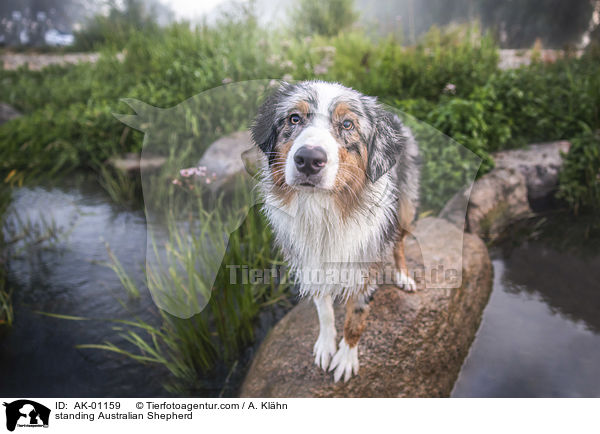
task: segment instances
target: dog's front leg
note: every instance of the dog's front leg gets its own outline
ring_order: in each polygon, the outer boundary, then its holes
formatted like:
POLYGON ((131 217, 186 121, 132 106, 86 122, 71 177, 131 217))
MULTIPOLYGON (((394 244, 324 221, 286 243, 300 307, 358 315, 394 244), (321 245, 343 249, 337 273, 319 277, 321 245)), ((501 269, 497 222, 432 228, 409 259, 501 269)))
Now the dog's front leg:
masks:
POLYGON ((348 381, 353 374, 357 375, 359 366, 358 357, 358 342, 366 326, 366 322, 369 311, 369 303, 372 297, 367 293, 361 293, 349 299, 346 305, 346 314, 344 328, 344 336, 339 345, 339 349, 332 360, 329 370, 334 370, 334 381, 337 382, 344 375, 344 381, 348 381))
POLYGON ((331 358, 336 350, 336 334, 333 302, 331 296, 322 296, 313 298, 317 311, 319 319, 320 329, 318 338, 314 346, 315 363, 324 370, 327 371, 331 358))

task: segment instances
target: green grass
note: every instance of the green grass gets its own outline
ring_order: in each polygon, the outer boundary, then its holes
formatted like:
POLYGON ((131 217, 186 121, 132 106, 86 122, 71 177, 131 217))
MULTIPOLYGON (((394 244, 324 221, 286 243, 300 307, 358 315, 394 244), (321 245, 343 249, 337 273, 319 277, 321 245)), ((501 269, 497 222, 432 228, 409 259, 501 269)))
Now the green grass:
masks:
MULTIPOLYGON (((575 139, 569 152, 565 159, 564 169, 560 172, 558 197, 567 202, 573 210, 576 215, 587 213, 597 216, 600 211, 600 132, 588 131, 575 139)), ((596 220, 596 229, 600 228, 600 223, 596 220)))
MULTIPOLYGON (((226 206, 207 206, 206 194, 190 193, 185 200, 186 204, 184 213, 172 212, 183 208, 169 207, 160 225, 149 228, 153 233, 148 260, 149 264, 146 269, 147 289, 159 307, 160 325, 156 326, 138 319, 119 322, 115 330, 131 347, 118 347, 109 338, 105 342, 82 345, 81 348, 100 349, 117 353, 143 363, 160 365, 168 370, 171 376, 165 383, 167 390, 180 394, 187 394, 202 390, 217 365, 233 366, 237 361, 243 348, 253 342, 257 316, 263 310, 274 304, 289 305, 290 284, 286 279, 244 283, 239 275, 232 284, 229 265, 245 265, 252 269, 270 269, 282 265, 280 254, 273 251, 272 234, 267 228, 263 217, 256 208, 248 209, 246 197, 229 198, 241 205, 230 207, 239 211, 223 211, 226 206), (217 271, 212 286, 203 270, 215 266, 217 271), (241 224, 227 242, 221 235, 230 228, 237 226, 241 220, 241 224), (214 252, 219 249, 226 251, 223 260, 218 263, 214 252), (178 218, 187 212, 191 213, 188 222, 178 218)), ((126 293, 136 296, 146 288, 141 288, 126 274, 117 257, 109 251, 110 267, 119 277, 126 293)), ((221 196, 213 199, 220 203, 225 199, 221 196)))
POLYGON ((109 260, 105 265, 113 271, 117 275, 122 286, 125 291, 129 297, 135 299, 141 296, 140 292, 137 286, 131 277, 127 273, 120 262, 111 249, 108 243, 105 243, 106 250, 109 258, 109 260))

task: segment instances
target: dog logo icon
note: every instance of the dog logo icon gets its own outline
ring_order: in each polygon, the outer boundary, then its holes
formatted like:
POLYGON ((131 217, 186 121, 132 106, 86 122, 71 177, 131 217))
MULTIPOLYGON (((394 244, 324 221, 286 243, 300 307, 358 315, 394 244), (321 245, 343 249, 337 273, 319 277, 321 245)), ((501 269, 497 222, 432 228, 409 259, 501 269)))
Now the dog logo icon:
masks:
POLYGON ((50 414, 51 410, 43 405, 31 400, 26 400, 25 399, 2 404, 6 407, 6 426, 9 431, 14 431, 16 427, 48 427, 50 414))

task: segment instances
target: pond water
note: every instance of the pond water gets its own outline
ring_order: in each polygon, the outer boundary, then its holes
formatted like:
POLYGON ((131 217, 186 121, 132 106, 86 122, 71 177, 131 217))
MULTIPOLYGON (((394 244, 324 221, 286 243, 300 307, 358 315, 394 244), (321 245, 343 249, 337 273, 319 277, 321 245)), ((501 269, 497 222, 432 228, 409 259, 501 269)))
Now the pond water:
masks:
MULTIPOLYGON (((82 344, 101 344, 107 341, 137 353, 114 329, 117 324, 107 319, 142 320, 154 325, 161 325, 161 319, 144 283, 144 267, 146 256, 146 221, 143 211, 114 204, 93 179, 84 176, 62 181, 54 187, 26 187, 15 190, 7 221, 15 221, 11 216, 16 211, 21 221, 56 223, 59 234, 55 240, 17 251, 8 261, 8 287, 13 289, 14 325, 0 334, 0 385, 0 396, 23 397, 143 397, 169 396, 162 385, 169 380, 167 371, 155 365, 142 365, 124 356, 101 350, 75 348, 82 344), (124 269, 138 285, 142 296, 138 299, 129 299, 115 273, 105 265, 109 259, 107 245, 119 260, 124 269), (94 321, 76 321, 52 317, 38 312, 90 318, 94 321)), ((274 304, 259 315, 254 331, 255 343, 245 348, 234 367, 219 366, 204 380, 204 389, 193 393, 202 396, 235 396, 255 351, 272 326, 286 313, 286 307, 274 304)))
POLYGON ((541 233, 536 238, 494 248, 491 252, 494 270, 494 285, 490 300, 484 312, 481 325, 452 393, 453 397, 600 397, 600 244, 597 240, 581 243, 582 236, 567 219, 546 223, 541 233))
POLYGON ((104 192, 89 181, 79 182, 73 181, 54 188, 39 187, 18 189, 13 195, 12 209, 17 211, 21 219, 39 222, 42 215, 48 222, 53 220, 62 231, 51 247, 26 248, 8 262, 8 286, 13 288, 15 324, 0 339, 0 393, 4 396, 149 396, 166 395, 161 385, 161 372, 151 368, 140 370, 139 364, 121 356, 103 351, 74 348, 80 344, 98 344, 108 340, 122 344, 113 328, 115 324, 105 321, 73 321, 41 315, 35 311, 92 318, 131 319, 134 315, 151 322, 158 322, 152 301, 146 293, 138 300, 128 300, 116 275, 102 263, 108 260, 106 242, 127 270, 140 281, 143 276, 146 242, 146 227, 143 212, 128 210, 111 204, 104 192), (119 300, 126 302, 126 309, 119 300))
MULTIPOLYGON (((0 336, 0 395, 26 397, 63 396, 67 397, 110 396, 168 396, 162 385, 168 374, 159 368, 143 366, 127 358, 103 351, 75 348, 79 344, 95 344, 107 341, 125 345, 108 321, 72 321, 40 315, 37 311, 93 318, 139 318, 157 325, 160 320, 146 289, 139 300, 129 300, 116 275, 102 263, 108 260, 106 242, 129 273, 139 282, 143 281, 146 239, 145 217, 142 211, 115 205, 93 181, 76 179, 51 188, 40 186, 15 190, 12 207, 22 216, 36 221, 42 215, 67 230, 52 246, 24 250, 8 262, 9 284, 14 290, 15 325, 0 336)), ((507 396, 600 396, 600 246, 565 247, 552 241, 569 236, 551 228, 554 238, 545 233, 493 249, 494 288, 479 331, 453 391, 454 397, 507 396)), ((257 344, 245 351, 224 395, 234 395, 257 344)), ((285 312, 284 308, 262 315, 256 328, 259 340, 285 312)), ((207 390, 205 396, 218 396, 227 371, 214 378, 215 390, 207 390)))

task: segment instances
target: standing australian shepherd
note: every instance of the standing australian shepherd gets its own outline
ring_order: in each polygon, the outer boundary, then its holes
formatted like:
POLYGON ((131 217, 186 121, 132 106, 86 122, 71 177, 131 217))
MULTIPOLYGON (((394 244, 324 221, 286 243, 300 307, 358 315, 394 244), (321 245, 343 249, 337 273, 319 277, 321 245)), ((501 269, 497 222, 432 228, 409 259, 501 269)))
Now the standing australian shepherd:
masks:
POLYGON ((260 108, 251 129, 253 141, 265 154, 267 163, 262 171, 260 187, 264 198, 264 211, 273 229, 276 242, 298 280, 301 294, 312 296, 318 312, 320 331, 314 347, 315 363, 323 369, 333 371, 335 382, 344 376, 345 381, 358 372, 358 341, 365 328, 373 288, 372 275, 379 272, 393 251, 395 262, 394 282, 405 290, 415 290, 415 283, 408 275, 404 254, 404 241, 414 217, 418 199, 418 147, 410 131, 398 118, 378 104, 376 99, 335 83, 312 81, 295 84, 283 84, 269 96, 260 108), (346 303, 346 315, 342 339, 337 347, 333 305, 335 297, 346 303))

